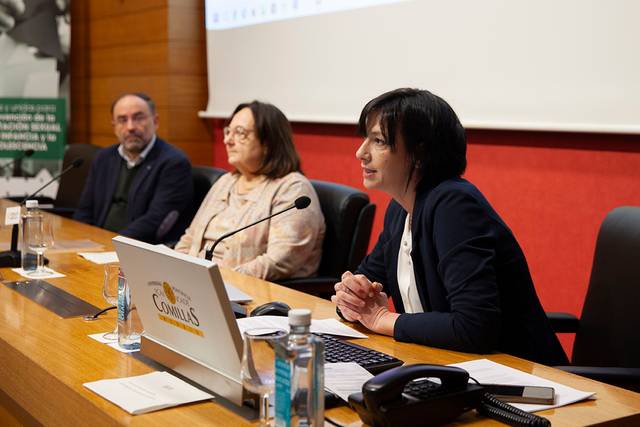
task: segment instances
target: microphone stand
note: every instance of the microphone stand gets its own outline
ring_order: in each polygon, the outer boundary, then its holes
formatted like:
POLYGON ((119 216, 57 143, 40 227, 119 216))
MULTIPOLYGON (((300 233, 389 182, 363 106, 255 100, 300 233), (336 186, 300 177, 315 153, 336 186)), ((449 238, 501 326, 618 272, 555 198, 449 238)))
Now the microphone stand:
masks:
POLYGON ((223 240, 245 229, 253 226, 259 223, 267 220, 275 216, 283 213, 292 209, 296 208, 296 204, 272 214, 268 216, 245 226, 241 228, 224 234, 217 239, 205 253, 205 259, 211 261, 215 247, 223 240))
POLYGON ((0 268, 5 267, 21 267, 21 252, 17 250, 19 229, 18 224, 14 224, 12 228, 11 241, 11 249, 7 251, 0 252, 0 268))
POLYGON ((258 220, 252 223, 235 230, 229 232, 224 234, 214 241, 210 248, 205 251, 205 259, 211 261, 215 247, 224 239, 233 235, 239 232, 283 213, 295 208, 301 210, 299 209, 304 209, 309 206, 310 202, 309 197, 305 196, 301 196, 296 199, 293 205, 280 211, 274 213, 264 218, 258 220))
MULTIPOLYGON (((10 250, 6 251, 0 252, 0 268, 5 267, 21 267, 21 251, 18 250, 18 246, 19 224, 13 224, 12 229, 10 250)), ((34 196, 46 187, 57 180, 71 169, 79 167, 82 163, 82 159, 76 159, 66 168, 44 185, 31 194, 27 196, 21 201, 19 206, 22 206, 26 201, 34 196)), ((44 258, 43 261, 45 265, 48 263, 48 259, 44 258)))

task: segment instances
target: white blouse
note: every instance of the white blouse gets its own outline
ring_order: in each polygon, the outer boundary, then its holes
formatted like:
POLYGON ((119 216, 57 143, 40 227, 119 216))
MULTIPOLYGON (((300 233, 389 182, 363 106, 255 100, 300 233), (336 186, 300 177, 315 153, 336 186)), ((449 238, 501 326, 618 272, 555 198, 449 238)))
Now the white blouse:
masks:
POLYGON ((398 256, 397 273, 398 286, 404 307, 406 313, 417 313, 424 312, 417 290, 411 255, 412 245, 412 239, 410 223, 410 215, 408 214, 406 218, 398 256))

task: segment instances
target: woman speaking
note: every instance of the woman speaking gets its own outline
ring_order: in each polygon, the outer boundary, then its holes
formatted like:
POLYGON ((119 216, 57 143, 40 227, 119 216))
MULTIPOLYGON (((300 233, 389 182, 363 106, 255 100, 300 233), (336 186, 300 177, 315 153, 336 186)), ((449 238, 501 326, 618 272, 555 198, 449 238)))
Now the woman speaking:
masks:
POLYGON ((504 352, 549 365, 566 364, 567 359, 547 320, 536 294, 524 255, 511 231, 476 187, 461 176, 466 167, 466 144, 465 131, 451 107, 442 99, 425 90, 399 89, 381 95, 367 103, 360 116, 359 129, 365 139, 356 154, 362 168, 365 188, 383 190, 393 198, 385 214, 384 228, 374 249, 363 261, 355 273, 346 272, 335 286, 336 293, 332 299, 346 320, 359 322, 374 332, 393 336, 396 340, 473 353, 504 352), (396 312, 389 310, 387 293, 391 296, 396 312))

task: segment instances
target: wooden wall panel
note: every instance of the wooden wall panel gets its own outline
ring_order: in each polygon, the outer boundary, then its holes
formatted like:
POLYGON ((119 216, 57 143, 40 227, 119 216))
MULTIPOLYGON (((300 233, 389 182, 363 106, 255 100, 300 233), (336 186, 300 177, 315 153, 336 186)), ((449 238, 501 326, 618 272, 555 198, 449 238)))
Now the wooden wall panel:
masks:
POLYGON ((169 16, 169 23, 168 32, 170 40, 204 40, 205 31, 204 14, 204 0, 202 4, 198 6, 192 4, 177 2, 171 4, 176 4, 171 9, 171 13, 169 16))
MULTIPOLYGON (((100 0, 98 1, 92 1, 90 19, 98 19, 112 16, 129 15, 149 10, 167 7, 167 0, 100 0)), ((79 0, 83 2, 87 0, 79 0)))
MULTIPOLYGON (((165 8, 156 8, 126 15, 112 16, 91 21, 90 36, 90 44, 91 48, 98 47, 119 46, 153 42, 163 40, 168 42, 168 19, 167 14, 170 12, 165 8)), ((96 3, 92 2, 92 6, 96 3)))
POLYGON ((171 75, 185 74, 206 76, 206 48, 204 44, 191 41, 169 41, 169 48, 168 68, 171 75))
POLYGON ((206 80, 206 76, 196 75, 172 75, 169 82, 169 87, 170 97, 169 101, 171 106, 186 107, 196 107, 196 112, 205 108, 208 97, 206 85, 203 85, 203 80, 206 80))
POLYGON ((144 92, 148 94, 152 97, 158 106, 166 106, 169 102, 169 95, 167 92, 169 77, 166 75, 155 75, 151 76, 141 75, 136 76, 126 76, 96 77, 92 78, 90 84, 90 89, 92 96, 92 100, 91 105, 110 105, 116 96, 125 92, 144 92))
MULTIPOLYGON (((169 137, 173 140, 197 140, 209 144, 213 143, 209 127, 207 121, 201 119, 193 120, 193 109, 189 107, 175 107, 171 106, 160 118, 161 123, 164 121, 171 122, 169 137)), ((202 104, 201 109, 204 109, 206 105, 202 104)))
POLYGON ((87 106, 90 98, 88 73, 88 22, 87 24, 88 8, 87 2, 81 1, 74 1, 70 3, 72 28, 71 33, 71 51, 69 56, 71 77, 70 84, 70 109, 67 138, 67 143, 82 143, 87 141, 89 137, 90 126, 88 110, 87 106))
MULTIPOLYGON (((151 43, 133 44, 113 47, 93 48, 93 54, 90 59, 89 68, 90 74, 95 77, 116 76, 132 76, 162 74, 166 73, 167 68, 168 44, 164 41, 160 41, 151 43)), ((181 57, 187 58, 186 54, 181 57)))

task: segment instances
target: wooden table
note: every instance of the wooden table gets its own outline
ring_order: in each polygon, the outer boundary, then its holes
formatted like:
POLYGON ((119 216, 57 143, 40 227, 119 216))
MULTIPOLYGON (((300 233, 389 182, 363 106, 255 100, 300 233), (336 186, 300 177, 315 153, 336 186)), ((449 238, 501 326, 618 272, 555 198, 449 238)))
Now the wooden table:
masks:
MULTIPOLYGON (((55 425, 159 425, 176 426, 199 425, 248 425, 252 424, 214 402, 197 403, 137 416, 133 416, 81 386, 86 382, 102 379, 132 376, 152 372, 150 367, 138 360, 91 339, 87 335, 112 330, 116 321, 113 311, 95 322, 86 322, 79 318, 64 319, 0 284, 0 425, 34 424, 55 425)), ((504 354, 478 355, 462 353, 397 342, 391 338, 369 334, 370 338, 359 343, 395 356, 409 363, 425 363, 444 364, 460 362, 483 357, 581 390, 597 392, 597 399, 541 412, 555 426, 607 424, 626 425, 640 425, 640 395, 504 354)), ((98 307, 107 306, 101 295, 103 267, 84 260, 74 253, 56 253, 50 255, 50 266, 67 276, 47 281, 98 307)), ((273 300, 285 301, 293 307, 308 307, 317 318, 335 317, 334 307, 330 302, 270 283, 229 271, 223 271, 223 276, 254 297, 251 307, 273 300)), ((51 215, 57 239, 90 239, 103 245, 105 250, 113 250, 111 240, 113 233, 63 218, 51 215)), ((328 417, 344 425, 360 425, 359 417, 346 406, 325 411, 328 417)), ((458 420, 459 424, 500 424, 477 415, 473 410, 458 420)), ((15 280, 20 277, 9 269, 0 269, 5 280, 15 280)), ((0 230, 0 242, 9 242, 10 228, 3 226, 0 230)), ((4 218, 4 210, 11 202, 0 201, 0 214, 4 218)))

